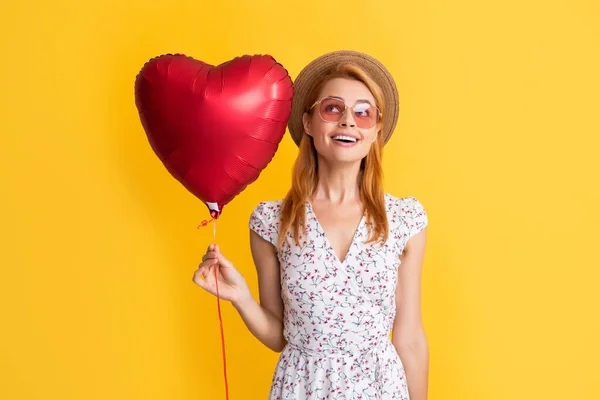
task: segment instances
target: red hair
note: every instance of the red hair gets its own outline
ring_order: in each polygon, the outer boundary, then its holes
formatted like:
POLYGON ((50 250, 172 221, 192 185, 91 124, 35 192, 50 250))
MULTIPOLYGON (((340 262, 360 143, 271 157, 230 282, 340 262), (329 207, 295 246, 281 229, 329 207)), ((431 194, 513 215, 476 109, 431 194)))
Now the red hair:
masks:
MULTIPOLYGON (((311 136, 304 134, 301 139, 299 147, 299 153, 294 165, 292 177, 292 185, 283 202, 281 213, 281 226, 279 236, 279 245, 285 239, 287 232, 291 230, 296 243, 299 244, 300 231, 304 232, 306 227, 305 202, 311 198, 315 191, 318 183, 317 163, 317 153, 311 136)), ((383 244, 387 240, 389 229, 385 205, 385 195, 383 187, 383 180, 382 157, 384 144, 381 133, 382 123, 379 121, 377 137, 366 157, 362 160, 359 176, 359 195, 364 206, 367 219, 371 228, 368 242, 379 241, 383 244)), ((353 64, 341 64, 331 70, 316 81, 305 100, 304 109, 307 110, 315 101, 325 83, 334 78, 343 78, 356 80, 365 84, 374 97, 382 114, 386 112, 382 90, 368 75, 365 71, 353 64)))

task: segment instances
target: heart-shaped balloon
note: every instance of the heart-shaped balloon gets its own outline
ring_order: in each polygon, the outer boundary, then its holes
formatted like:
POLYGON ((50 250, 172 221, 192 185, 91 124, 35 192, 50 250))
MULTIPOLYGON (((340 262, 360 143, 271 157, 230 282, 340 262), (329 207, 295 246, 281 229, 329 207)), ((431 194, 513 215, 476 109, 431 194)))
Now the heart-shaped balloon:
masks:
POLYGON ((272 159, 283 137, 290 114, 293 94, 293 85, 286 69, 269 55, 245 55, 216 66, 211 65, 182 54, 166 54, 152 59, 145 64, 135 80, 135 99, 141 121, 153 150, 170 173, 194 195, 207 204, 213 218, 218 218, 224 206, 255 180, 272 159))

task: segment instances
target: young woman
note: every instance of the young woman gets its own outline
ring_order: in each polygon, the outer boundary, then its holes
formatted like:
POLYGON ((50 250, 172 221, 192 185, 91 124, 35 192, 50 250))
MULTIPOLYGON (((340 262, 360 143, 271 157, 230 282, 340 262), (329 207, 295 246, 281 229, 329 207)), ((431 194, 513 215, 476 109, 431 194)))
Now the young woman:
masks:
POLYGON ((259 303, 254 299, 243 277, 213 244, 209 247, 194 277, 194 282, 211 293, 216 294, 213 268, 218 265, 219 294, 222 299, 231 301, 254 336, 271 349, 281 353, 272 381, 269 399, 426 399, 428 382, 428 347, 421 316, 421 270, 425 249, 427 216, 421 203, 414 197, 397 198, 383 191, 382 151, 396 124, 399 109, 397 88, 392 77, 380 62, 366 54, 350 51, 337 51, 318 58, 305 67, 296 80, 289 130, 300 151, 293 172, 292 186, 284 200, 260 202, 250 217, 250 243, 259 283, 259 303))

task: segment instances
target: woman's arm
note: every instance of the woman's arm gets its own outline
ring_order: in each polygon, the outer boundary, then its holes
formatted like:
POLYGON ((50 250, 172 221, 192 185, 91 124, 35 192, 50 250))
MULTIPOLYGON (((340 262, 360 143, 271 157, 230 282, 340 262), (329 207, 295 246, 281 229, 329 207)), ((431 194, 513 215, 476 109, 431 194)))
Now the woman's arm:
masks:
POLYGON ((252 255, 257 272, 260 304, 256 302, 250 292, 233 303, 246 325, 253 335, 269 348, 276 352, 282 351, 286 344, 283 334, 283 304, 281 295, 279 263, 275 248, 272 244, 262 238, 250 229, 250 241, 252 255))
POLYGON ((406 373, 409 392, 411 400, 426 400, 428 392, 429 354, 428 345, 422 322, 421 309, 421 275, 426 243, 426 227, 408 240, 403 253, 399 270, 398 283, 396 291, 396 314, 392 334, 392 341, 403 363, 406 373))

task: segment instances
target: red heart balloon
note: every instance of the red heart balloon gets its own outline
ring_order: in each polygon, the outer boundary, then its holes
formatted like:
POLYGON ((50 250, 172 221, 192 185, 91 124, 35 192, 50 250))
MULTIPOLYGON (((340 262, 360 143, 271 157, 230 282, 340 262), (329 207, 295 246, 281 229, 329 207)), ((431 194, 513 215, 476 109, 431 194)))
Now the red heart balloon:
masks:
POLYGON ((292 81, 286 69, 269 55, 240 56, 217 66, 213 66, 181 54, 167 54, 152 59, 146 63, 136 78, 135 87, 135 98, 141 121, 152 148, 169 172, 193 194, 207 204, 213 218, 218 218, 224 206, 255 180, 272 159, 284 134, 290 114, 293 91, 292 81))

